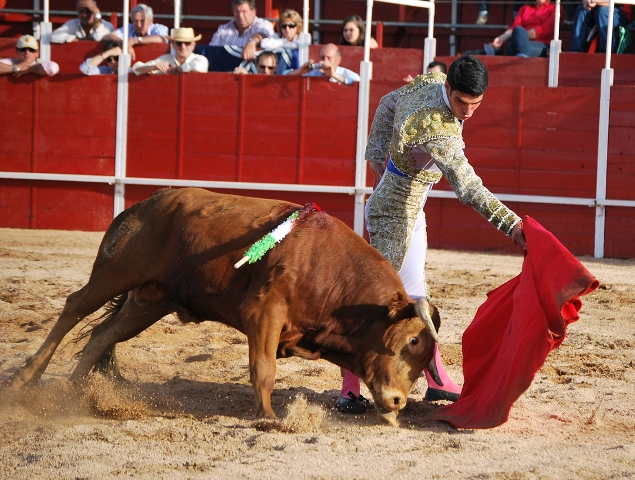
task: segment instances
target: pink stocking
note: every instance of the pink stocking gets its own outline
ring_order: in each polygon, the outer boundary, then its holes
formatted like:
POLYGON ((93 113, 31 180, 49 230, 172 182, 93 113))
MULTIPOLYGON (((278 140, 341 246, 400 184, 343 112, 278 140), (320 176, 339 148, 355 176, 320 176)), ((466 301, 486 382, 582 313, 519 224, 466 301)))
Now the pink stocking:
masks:
POLYGON ((343 378, 343 382, 341 392, 341 396, 348 399, 348 392, 352 392, 356 397, 360 396, 360 379, 348 370, 341 369, 343 378))
POLYGON ((455 384, 448 375, 444 368, 440 354, 438 348, 438 346, 435 342, 434 351, 434 356, 436 364, 440 379, 443 383, 443 386, 438 385, 433 379, 427 369, 424 369, 429 388, 447 391, 455 393, 461 393, 461 387, 455 384))

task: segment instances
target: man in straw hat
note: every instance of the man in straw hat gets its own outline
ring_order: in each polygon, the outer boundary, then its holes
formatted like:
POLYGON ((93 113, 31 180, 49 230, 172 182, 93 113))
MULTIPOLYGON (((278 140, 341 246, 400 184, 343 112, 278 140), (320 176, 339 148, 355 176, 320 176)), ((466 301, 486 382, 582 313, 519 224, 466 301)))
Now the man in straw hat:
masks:
POLYGON ((59 68, 58 64, 52 61, 41 61, 39 58, 39 47, 36 39, 30 35, 24 35, 18 39, 16 46, 17 58, 6 58, 0 59, 0 75, 12 74, 16 77, 31 73, 44 76, 53 76, 59 72, 59 68))
POLYGON ((209 65, 208 59, 204 56, 193 53, 197 41, 201 38, 200 34, 195 37, 193 28, 180 27, 173 30, 173 36, 167 37, 175 53, 163 55, 156 59, 145 63, 141 62, 137 62, 133 67, 133 71, 138 75, 149 74, 174 74, 194 72, 207 72, 209 65))

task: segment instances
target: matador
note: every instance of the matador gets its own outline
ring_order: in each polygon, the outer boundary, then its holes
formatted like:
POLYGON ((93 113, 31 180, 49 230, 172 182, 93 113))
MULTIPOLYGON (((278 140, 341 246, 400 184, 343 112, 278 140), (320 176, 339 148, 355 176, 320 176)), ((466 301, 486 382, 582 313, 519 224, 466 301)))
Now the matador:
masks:
MULTIPOLYGON (((427 242, 424 208, 429 190, 444 176, 461 202, 472 207, 497 228, 507 235, 525 251, 526 246, 520 217, 497 199, 484 185, 464 154, 465 145, 462 136, 463 122, 471 117, 482 101, 488 82, 487 68, 480 60, 470 55, 460 57, 451 65, 447 75, 435 72, 419 76, 409 84, 388 94, 381 99, 373 121, 365 154, 375 177, 375 188, 366 205, 366 219, 371 245, 378 249, 399 273, 407 293, 415 300, 428 295, 425 279, 425 265, 427 242)), ((427 400, 458 400, 461 388, 453 382, 444 369, 436 343, 434 357, 442 385, 437 384, 425 369, 428 386, 425 396, 427 400)), ((360 396, 360 381, 350 372, 344 370, 342 392, 336 406, 340 411, 350 413, 364 413, 367 401, 360 396)))

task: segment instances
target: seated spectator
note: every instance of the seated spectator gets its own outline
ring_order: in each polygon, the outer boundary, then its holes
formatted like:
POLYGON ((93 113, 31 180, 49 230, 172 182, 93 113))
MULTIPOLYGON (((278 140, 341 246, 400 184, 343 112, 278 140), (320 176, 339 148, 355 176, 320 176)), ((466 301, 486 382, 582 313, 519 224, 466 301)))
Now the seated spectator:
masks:
MULTIPOLYGON (((258 56, 256 61, 256 65, 257 73, 261 74, 270 75, 275 75, 278 65, 278 61, 277 57, 275 53, 271 51, 262 51, 258 56)), ((250 72, 247 68, 239 66, 234 71, 235 74, 244 74, 253 73, 255 72, 250 72)))
POLYGON ((39 47, 35 38, 30 35, 24 35, 19 38, 16 45, 17 58, 6 58, 0 59, 0 75, 13 74, 14 77, 20 77, 27 74, 34 74, 44 76, 55 76, 59 71, 59 66, 56 62, 50 61, 41 61, 39 58, 39 47))
POLYGON ((133 66, 133 70, 136 75, 151 74, 176 74, 194 72, 204 73, 208 71, 209 63, 206 57, 193 53, 196 45, 196 41, 200 40, 201 35, 195 36, 192 28, 181 27, 174 29, 174 35, 168 38, 174 50, 174 55, 170 54, 163 55, 156 59, 148 62, 138 62, 133 66))
POLYGON ((85 60, 80 66, 80 71, 87 75, 118 74, 119 56, 123 53, 122 49, 122 45, 120 41, 109 41, 104 43, 103 48, 103 53, 97 56, 85 60), (105 66, 100 64, 105 61, 105 66))
POLYGON ((277 57, 274 52, 268 51, 264 51, 260 53, 257 59, 257 69, 259 74, 271 75, 275 75, 278 65, 278 61, 277 57))
POLYGON ((260 43, 260 47, 265 50, 275 50, 281 48, 297 49, 299 47, 298 40, 303 28, 303 23, 302 18, 298 12, 288 9, 281 13, 278 23, 278 32, 272 36, 262 39, 260 43))
POLYGON ((256 11, 255 0, 232 0, 232 7, 234 20, 226 24, 220 26, 212 38, 209 45, 214 46, 223 46, 227 45, 241 47, 243 48, 242 55, 243 60, 250 61, 256 59, 256 51, 263 39, 274 35, 273 25, 267 20, 256 17, 256 11))
MULTIPOLYGON (((359 15, 352 15, 345 18, 342 23, 341 30, 342 37, 339 45, 358 46, 365 46, 365 22, 359 15)), ((377 48, 378 44, 375 39, 371 37, 370 42, 370 48, 377 48)))
POLYGON ((438 61, 433 61, 428 64, 428 65, 426 69, 426 73, 436 72, 440 72, 445 74, 447 69, 446 65, 442 62, 438 61))
POLYGON ((77 14, 78 18, 67 21, 64 25, 53 31, 51 35, 51 43, 66 43, 81 40, 101 41, 104 36, 109 34, 114 30, 114 26, 109 22, 103 20, 99 8, 94 0, 79 0, 77 3, 77 14))
POLYGON ((297 70, 289 70, 283 73, 286 75, 299 75, 317 77, 327 77, 332 82, 350 85, 360 81, 360 76, 356 73, 350 70, 340 66, 341 60, 341 53, 339 48, 334 44, 330 43, 323 46, 320 52, 320 63, 314 63, 311 59, 297 70))
MULTIPOLYGON (((593 27, 597 27, 598 43, 597 52, 606 52, 607 34, 609 10, 609 1, 603 1, 583 0, 582 4, 576 10, 573 22, 573 29, 570 47, 570 51, 575 52, 585 52, 589 50, 590 44, 593 38, 591 34, 593 27)), ((613 28, 627 26, 630 20, 625 12, 620 8, 614 7, 613 28)), ((612 52, 616 52, 618 41, 618 36, 614 34, 612 44, 612 52)))
POLYGON ((493 40, 491 45, 495 49, 500 49, 505 42, 509 40, 506 49, 506 55, 528 58, 528 57, 542 57, 547 56, 547 48, 554 36, 555 12, 556 5, 547 0, 535 0, 535 5, 522 5, 512 25, 504 33, 493 40))
MULTIPOLYGON (((152 8, 144 4, 138 4, 130 11, 130 18, 131 22, 128 26, 128 30, 127 34, 129 39, 128 50, 133 60, 134 58, 134 52, 132 47, 139 45, 153 43, 162 43, 167 42, 168 28, 164 25, 153 23, 153 12, 152 8)), ((121 27, 110 34, 103 37, 103 41, 115 41, 124 39, 123 27, 121 27)))
MULTIPOLYGON (((437 61, 433 61, 428 64, 425 73, 437 72, 446 73, 446 65, 442 62, 437 61)), ((408 74, 403 80, 408 83, 412 82, 415 78, 408 74)))

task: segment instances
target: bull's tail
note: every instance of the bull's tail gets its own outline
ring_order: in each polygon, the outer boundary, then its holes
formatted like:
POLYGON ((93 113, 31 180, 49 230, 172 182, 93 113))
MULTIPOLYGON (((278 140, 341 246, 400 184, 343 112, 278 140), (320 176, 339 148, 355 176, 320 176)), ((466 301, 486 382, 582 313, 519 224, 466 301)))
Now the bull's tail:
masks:
MULTIPOLYGON (((72 341, 73 344, 78 344, 88 337, 90 337, 95 329, 104 322, 118 314, 122 309, 128 297, 128 293, 127 292, 114 298, 105 306, 105 310, 103 314, 97 318, 89 322, 80 329, 76 337, 72 341)), ((80 357, 84 350, 83 348, 72 355, 75 360, 80 357)))

